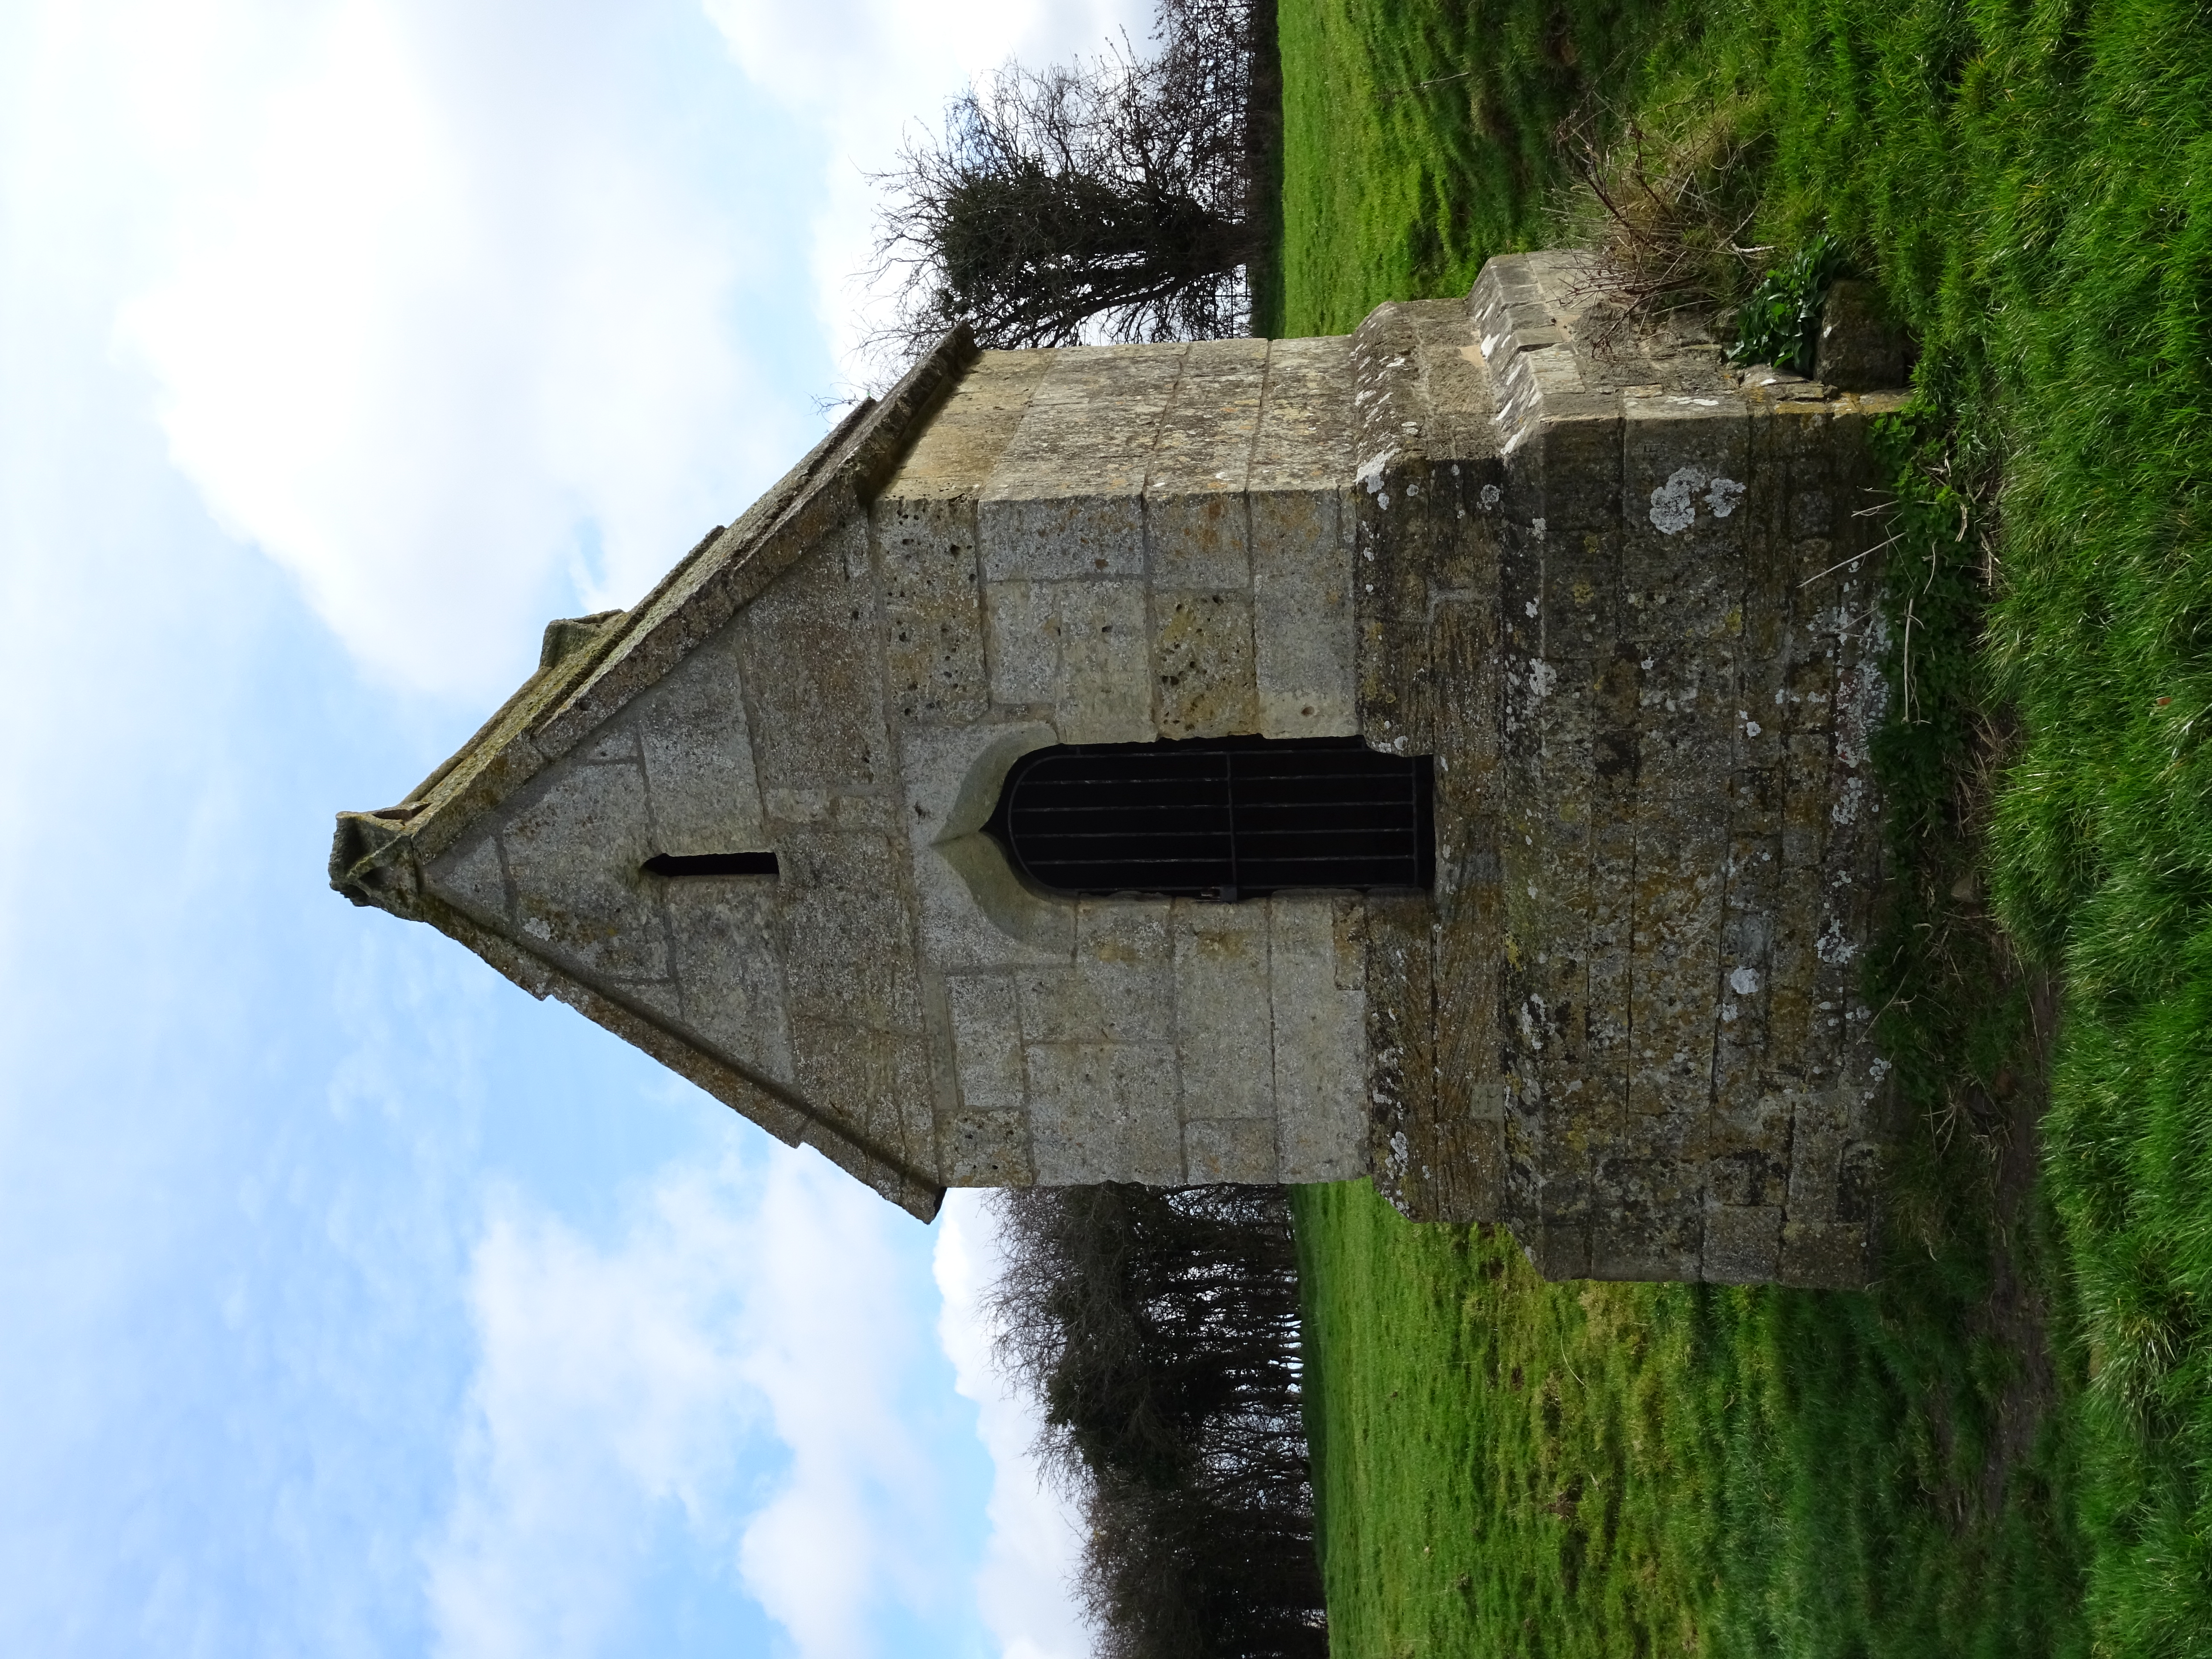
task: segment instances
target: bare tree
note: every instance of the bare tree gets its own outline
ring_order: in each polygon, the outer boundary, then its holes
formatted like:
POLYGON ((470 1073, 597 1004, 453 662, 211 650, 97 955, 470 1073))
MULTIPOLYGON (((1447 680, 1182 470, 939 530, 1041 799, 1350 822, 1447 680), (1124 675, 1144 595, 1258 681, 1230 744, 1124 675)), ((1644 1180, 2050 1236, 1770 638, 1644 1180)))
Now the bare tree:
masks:
POLYGON ((1218 1186, 1170 1192, 1121 1184, 1008 1191, 995 1199, 1006 1261, 993 1297, 1001 1367, 1042 1405, 1042 1451, 1048 1465, 1081 1501, 1090 1526, 1079 1589, 1109 1659, 1323 1659, 1328 1638, 1313 1543, 1313 1504, 1302 1411, 1297 1263, 1285 1197, 1279 1188, 1218 1186))
POLYGON ((948 107, 941 137, 909 143, 897 167, 876 179, 884 198, 878 267, 900 287, 898 319, 874 343, 885 357, 908 357, 963 319, 987 347, 1052 346, 1091 338, 1149 341, 1242 333, 1249 323, 1249 269, 1261 252, 1265 232, 1255 208, 1254 142, 1271 131, 1272 110, 1254 126, 1255 9, 1249 0, 1167 0, 1155 33, 1158 52, 1140 60, 1124 42, 1087 67, 1031 70, 1012 64, 967 91, 948 107))

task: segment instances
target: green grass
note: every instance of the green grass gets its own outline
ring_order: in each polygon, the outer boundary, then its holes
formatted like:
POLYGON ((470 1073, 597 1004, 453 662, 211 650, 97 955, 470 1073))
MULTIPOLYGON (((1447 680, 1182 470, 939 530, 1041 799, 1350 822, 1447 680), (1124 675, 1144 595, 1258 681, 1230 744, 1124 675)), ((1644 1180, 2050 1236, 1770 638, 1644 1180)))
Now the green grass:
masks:
POLYGON ((1443 5, 1431 0, 1286 0, 1279 7, 1279 44, 1283 70, 1282 317, 1287 334, 1347 332, 1380 301, 1465 292, 1488 254, 1535 245, 1556 174, 1552 134, 1583 99, 1594 65, 1605 82, 1627 91, 1644 80, 1640 43, 1655 35, 1662 8, 1646 3, 1562 7, 1549 0, 1479 0, 1443 5))
POLYGON ((1502 1231, 1407 1225, 1359 1182, 1302 1191, 1297 1203, 1315 1356, 1309 1405, 1334 1652, 1342 1656, 1771 1654, 2014 1656, 2077 1648, 2079 1578, 2056 1523, 2047 1455, 2014 1468, 2012 1500, 1993 1516, 1978 1512, 1996 1401, 2010 1382, 2008 1355, 1984 1337, 1916 1344, 1882 1299, 1682 1286, 1543 1284, 1502 1231))
POLYGON ((1707 1626, 1722 1450, 1705 1431, 1704 1404, 1674 1381, 1695 1372, 1703 1347, 1694 1297, 1639 1286, 1544 1287, 1504 1236, 1468 1228, 1408 1228, 1361 1182, 1302 1190, 1294 1200, 1317 1365, 1308 1402, 1335 1653, 1375 1656, 1512 1653, 1524 1646, 1561 1656, 1672 1651, 1707 1626))
POLYGON ((1898 807, 1898 906, 1875 969, 1908 1121, 1882 1290, 1858 1297, 1541 1286, 1482 1241, 1405 1228, 1354 1192, 1303 1194, 1326 1570, 1344 1653, 1632 1651, 1687 1620, 1710 1650, 1802 1653, 2212 1653, 2212 19, 2175 0, 1725 0, 1720 4, 1285 0, 1281 315, 1285 333, 1345 330, 1382 299, 1463 292, 1488 254, 1545 240, 1558 124, 1579 107, 1667 139, 1725 121, 1741 141, 1760 213, 1747 235, 1789 249, 1831 232, 1882 285, 1921 343, 1919 416, 1886 435, 1907 533, 1893 554, 1897 602, 1915 606, 1913 721, 1893 726, 1880 757, 1898 807), (2015 947, 2063 987, 2038 1199, 2024 1197, 2017 1156, 2040 1089, 2033 988, 1984 917, 1983 893, 2015 947), (1495 1380, 1499 1364, 1557 1373, 1555 1427, 1495 1380), (1570 1518, 1530 1513, 1532 1468, 1589 1483, 1570 1518), (2058 1333, 2056 1384, 2032 1389, 2038 1308, 2058 1333), (2039 1440, 2020 1445, 2021 1401, 2057 1395, 2039 1440), (1571 1591, 1554 1553, 1583 1551, 1571 1591))

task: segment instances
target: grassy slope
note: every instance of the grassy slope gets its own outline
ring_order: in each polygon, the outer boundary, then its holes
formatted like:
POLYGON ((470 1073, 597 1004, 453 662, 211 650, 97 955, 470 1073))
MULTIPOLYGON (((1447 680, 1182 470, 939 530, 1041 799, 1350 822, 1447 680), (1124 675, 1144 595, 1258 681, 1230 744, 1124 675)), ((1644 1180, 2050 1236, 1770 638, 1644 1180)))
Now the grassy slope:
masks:
POLYGON ((1694 1298, 1613 1285, 1553 1292, 1536 1282, 1508 1238, 1464 1229, 1407 1229, 1360 1183, 1309 1190, 1300 1195, 1299 1237, 1321 1286, 1310 1312, 1322 1362, 1311 1406, 1336 1653, 1374 1656, 1510 1653, 1525 1639, 1551 1654, 1601 1656, 1675 1649, 1705 1624, 1711 1590, 1698 1566, 1713 1557, 1718 1444, 1703 1431, 1706 1402, 1673 1382, 1694 1372, 1700 1343, 1694 1298), (1363 1356, 1357 1368, 1336 1362, 1347 1351, 1363 1356))
POLYGON ((1533 1653, 1600 1656, 1666 1652, 2018 1656, 2078 1649, 2078 1576, 2050 1486, 2049 1453, 2011 1471, 2009 1498, 1993 1517, 1980 1515, 1985 1455, 2011 1365, 2004 1348, 1969 1329, 1919 1341, 1899 1327, 1899 1301, 1659 1286, 1548 1285, 1535 1279, 1506 1236, 1472 1229, 1411 1229, 1358 1183, 1302 1193, 1297 1219, 1316 1286, 1308 1312, 1316 1360, 1310 1407, 1334 1651, 1346 1656, 1533 1653))
POLYGON ((1923 340, 1926 416, 1891 439, 1907 510, 1894 573, 1917 614, 1916 725, 1892 729, 1881 757, 1899 804, 1900 911, 1876 978, 1903 1000, 1884 1019, 1910 1108, 1897 1231, 1882 1293, 1859 1298, 1536 1285, 1489 1242, 1413 1232, 1351 1190, 1301 1197, 1317 1357, 1315 1404, 1332 1595, 1346 1653, 1633 1650, 1622 1623, 1692 1621, 1711 1646, 1794 1652, 2035 1651, 2084 1639, 2067 1614, 2087 1553, 2088 1626, 2112 1653, 2212 1651, 2212 842, 2201 733, 2212 708, 2212 22, 2167 0, 2030 5, 1996 0, 1743 0, 1710 8, 1284 0, 1284 324, 1290 333, 1346 328, 1379 299, 1462 291, 1487 252, 1537 242, 1551 131, 1585 88, 1662 133, 1723 118, 1759 139, 1768 240, 1834 228, 1882 280, 1923 340), (1978 912, 1976 866, 2008 924, 2068 985, 2046 1137, 2058 1265, 2042 1267, 2016 1167, 2035 1088, 2027 995, 1978 912), (2062 1366, 2092 1376, 2033 1452, 2022 1447, 2039 1279, 2068 1311, 2062 1366), (2021 720, 1986 844, 1976 813, 1977 731, 2002 705, 2021 720), (1497 1392, 1515 1364, 1557 1420, 1497 1392), (1571 1594, 1556 1553, 1583 1552, 1571 1594))
POLYGON ((1284 318, 1288 333, 1348 331, 1381 300, 1465 292, 1487 254, 1537 244, 1543 207, 1555 182, 1553 131, 1575 112, 1593 73, 1626 96, 1647 82, 1645 43, 1665 33, 1662 7, 1646 1, 1563 8, 1547 0, 1482 0, 1455 5, 1422 0, 1282 0, 1279 28, 1284 72, 1284 318))

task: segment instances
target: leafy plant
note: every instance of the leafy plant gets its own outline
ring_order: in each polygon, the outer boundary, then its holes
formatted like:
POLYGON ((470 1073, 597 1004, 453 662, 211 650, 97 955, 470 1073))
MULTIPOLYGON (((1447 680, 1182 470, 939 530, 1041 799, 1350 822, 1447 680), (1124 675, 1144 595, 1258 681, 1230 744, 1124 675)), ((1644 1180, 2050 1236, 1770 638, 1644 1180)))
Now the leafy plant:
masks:
POLYGON ((1842 244, 1825 233, 1761 279, 1739 313, 1739 338, 1729 356, 1738 363, 1763 362, 1808 375, 1813 368, 1820 308, 1829 284, 1841 271, 1844 262, 1842 244))

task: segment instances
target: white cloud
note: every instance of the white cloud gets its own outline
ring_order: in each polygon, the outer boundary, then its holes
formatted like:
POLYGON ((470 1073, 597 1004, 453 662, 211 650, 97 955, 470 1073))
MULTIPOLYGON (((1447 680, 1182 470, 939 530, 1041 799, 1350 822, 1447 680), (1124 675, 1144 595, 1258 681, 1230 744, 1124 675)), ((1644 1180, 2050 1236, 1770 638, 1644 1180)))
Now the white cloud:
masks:
POLYGON ((754 1264, 757 1336, 747 1368, 793 1462, 787 1486, 747 1525, 741 1555, 747 1585, 809 1656, 865 1652, 859 1616, 886 1592, 911 1607, 928 1606, 942 1595, 930 1577, 945 1565, 937 1547, 919 1543, 943 1527, 933 1470, 901 1412, 904 1387, 928 1338, 890 1271, 891 1229, 911 1230, 909 1219, 830 1165, 811 1157, 781 1159, 763 1197, 754 1264))
POLYGON ((999 1271, 1000 1246, 980 1193, 957 1189, 949 1193, 941 1218, 933 1267, 944 1302, 939 1338, 955 1368, 957 1389, 978 1406, 979 1433, 996 1467, 988 1511, 991 1531, 976 1583, 981 1615, 1008 1659, 1079 1659, 1091 1651, 1091 1638, 1069 1596, 1069 1587, 1082 1551, 1079 1520, 1064 1496, 1045 1481, 1032 1453, 1041 1421, 1032 1402, 1010 1388, 991 1361, 992 1330, 983 1302, 999 1271))
POLYGON ((708 1528, 739 1446, 745 1412, 739 1300, 745 1230, 720 1184, 695 1178, 666 1182, 621 1245, 606 1253, 510 1193, 495 1203, 469 1281, 482 1355, 470 1395, 475 1421, 462 1451, 459 1492, 447 1534, 430 1557, 429 1594, 441 1652, 453 1655, 553 1656, 594 1652, 624 1619, 652 1506, 674 1502, 693 1524, 708 1528))
MULTIPOLYGON (((47 13, 75 103, 122 114, 96 142, 129 151, 138 191, 133 232, 160 249, 120 316, 119 339, 152 374, 173 456, 223 527, 294 574, 315 612, 381 684, 476 700, 508 689, 551 611, 632 603, 708 525, 733 518, 819 429, 805 395, 866 376, 854 349, 880 300, 856 279, 870 261, 876 201, 866 174, 889 166, 913 124, 932 126, 960 85, 1016 54, 1034 64, 1094 53, 1118 29, 1141 36, 1150 11, 1141 0, 989 0, 956 5, 854 0, 799 8, 763 0, 652 0, 635 5, 445 7, 431 0, 100 0, 47 13)), ((58 99, 44 118, 67 125, 72 103, 58 99)))
POLYGON ((169 271, 125 309, 122 333, 155 373, 174 457, 226 527, 296 574, 317 612, 378 677, 410 689, 480 696, 510 679, 548 605, 630 603, 712 522, 726 521, 805 446, 809 423, 788 392, 772 390, 743 333, 750 283, 772 271, 751 246, 776 242, 760 221, 785 185, 772 167, 713 181, 714 156, 738 146, 693 106, 714 101, 684 85, 664 7, 449 9, 408 0, 334 0, 308 15, 269 0, 230 14, 289 18, 290 52, 193 51, 182 58, 189 91, 169 91, 148 118, 148 142, 182 155, 169 208, 177 247, 169 271))
POLYGON ((605 1651, 631 1620, 657 1516, 672 1513, 787 1636, 799 1659, 844 1659, 889 1651, 884 1632, 906 1616, 957 1625, 962 1598, 946 1587, 965 1575, 959 1486, 923 1394, 932 1362, 926 1303, 900 1262, 912 1260, 911 1222, 814 1155, 778 1152, 764 1170, 670 1170, 656 1182, 621 1237, 603 1248, 511 1194, 496 1201, 474 1261, 470 1294, 482 1346, 452 1516, 429 1560, 430 1595, 441 1652, 470 1659, 546 1658, 605 1651), (787 1462, 768 1480, 763 1459, 787 1462))

